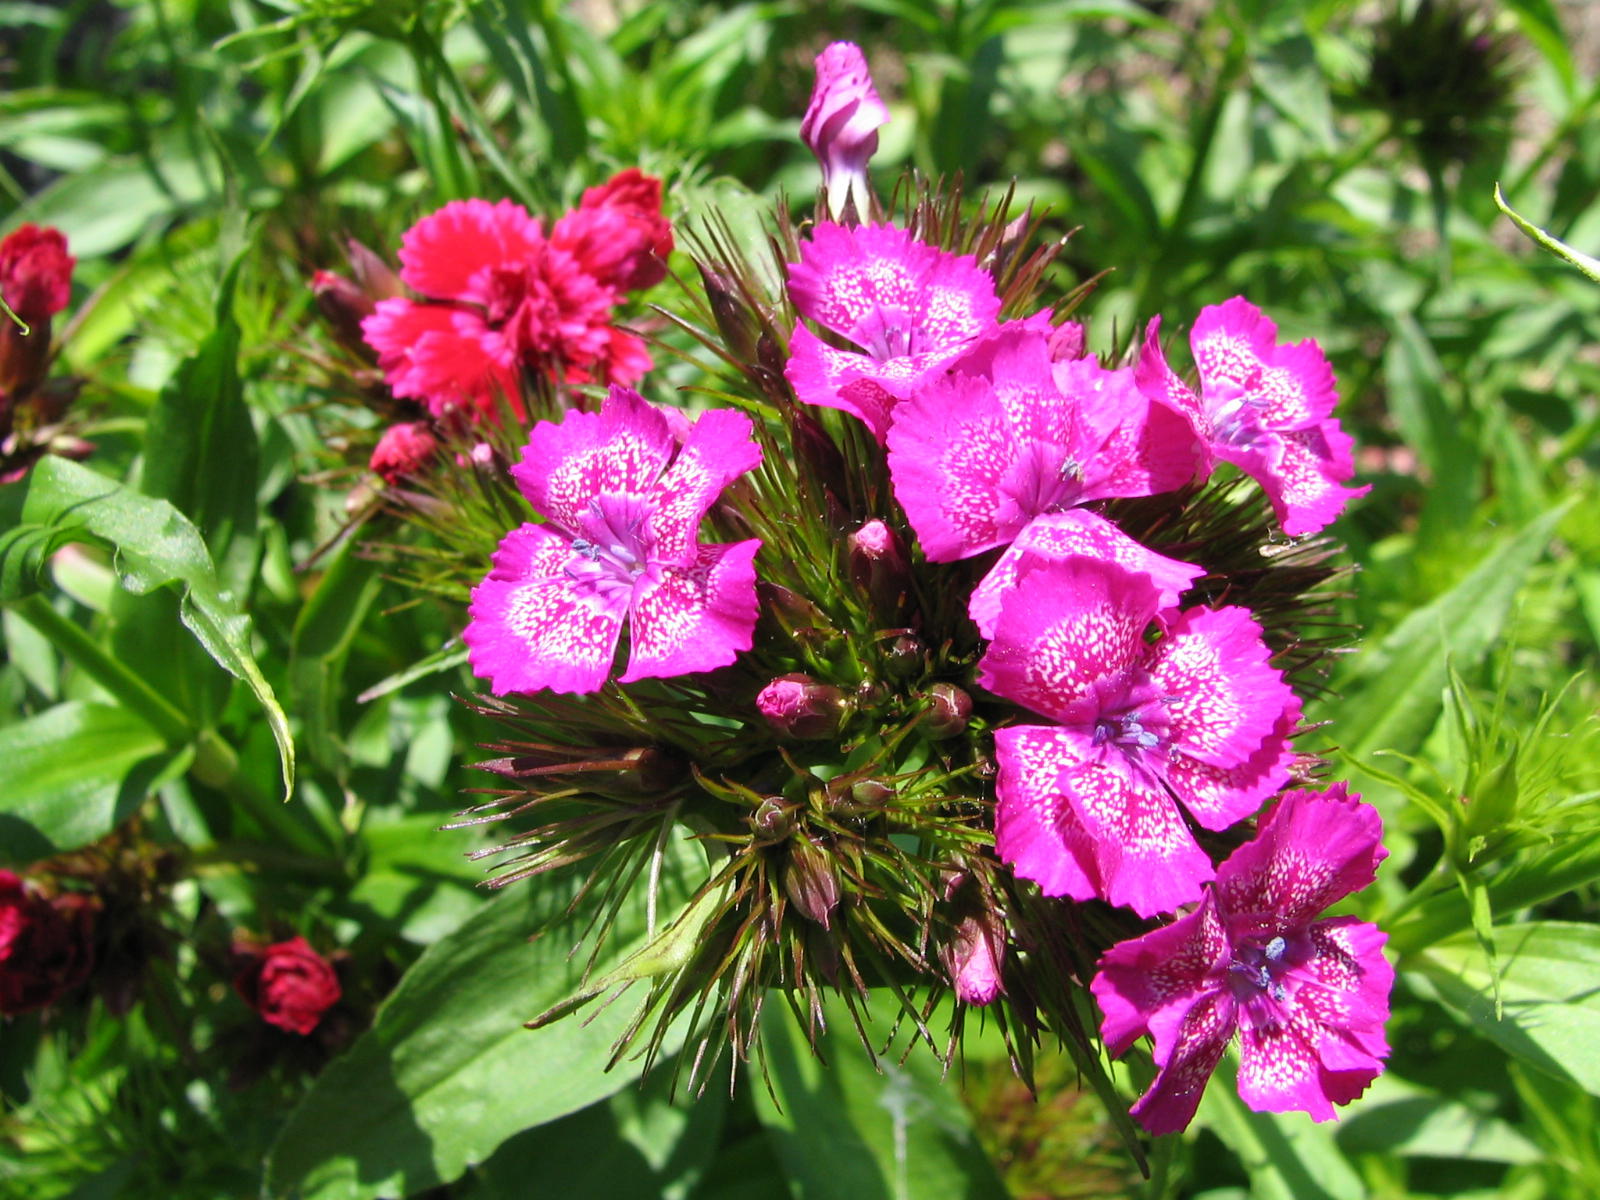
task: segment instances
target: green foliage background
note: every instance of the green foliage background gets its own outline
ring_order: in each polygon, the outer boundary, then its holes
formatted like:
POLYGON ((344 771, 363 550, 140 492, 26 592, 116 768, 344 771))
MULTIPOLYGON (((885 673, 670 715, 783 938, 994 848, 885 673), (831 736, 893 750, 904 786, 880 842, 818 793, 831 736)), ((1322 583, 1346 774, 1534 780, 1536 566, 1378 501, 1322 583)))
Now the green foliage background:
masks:
POLYGON ((0 1191, 23 1196, 401 1195, 824 1196, 1588 1197, 1600 1194, 1600 746, 1594 666, 1600 647, 1600 287, 1531 243, 1495 208, 1494 184, 1528 221, 1580 250, 1600 247, 1600 28, 1582 6, 1536 0, 1476 6, 1466 20, 1501 52, 1473 59, 1435 6, 1226 0, 1218 5, 1097 0, 870 0, 856 4, 496 0, 78 0, 57 5, 0 2, 0 185, 16 223, 58 225, 80 261, 58 369, 84 378, 76 432, 97 447, 87 464, 48 459, 0 494, 0 861, 15 867, 92 843, 123 823, 184 858, 139 1005, 14 1019, 0 1033, 0 1191), (817 1066, 775 1004, 762 1039, 772 1083, 673 1101, 665 1073, 636 1088, 637 1061, 599 1072, 625 1009, 528 1033, 518 1026, 576 987, 584 909, 530 946, 526 929, 561 912, 575 880, 485 895, 470 831, 436 832, 478 780, 461 765, 487 733, 448 694, 472 688, 453 646, 458 612, 397 581, 338 536, 361 476, 340 450, 374 419, 336 385, 305 281, 352 236, 391 252, 406 225, 451 198, 509 196, 550 215, 622 165, 666 176, 671 215, 811 192, 816 168, 795 137, 815 51, 839 36, 862 43, 893 114, 874 168, 963 175, 971 192, 1011 181, 1069 244, 1056 270, 1062 291, 1105 271, 1091 307, 1095 345, 1119 349, 1158 311, 1172 328, 1240 291, 1332 356, 1369 495, 1336 528, 1358 570, 1340 611, 1364 636, 1315 705, 1341 769, 1384 814, 1392 857, 1358 911, 1387 928, 1398 967, 1391 1070, 1335 1127, 1248 1113, 1219 1082, 1190 1134, 1151 1146, 1147 1182, 1063 1061, 1041 1063, 1037 1102, 1012 1084, 999 1038, 976 1034, 952 1075, 892 1050, 874 1068, 847 1042, 817 1066), (340 946, 366 985, 345 1041, 314 1062, 284 1056, 239 1088, 253 1020, 208 952, 239 928, 340 946))

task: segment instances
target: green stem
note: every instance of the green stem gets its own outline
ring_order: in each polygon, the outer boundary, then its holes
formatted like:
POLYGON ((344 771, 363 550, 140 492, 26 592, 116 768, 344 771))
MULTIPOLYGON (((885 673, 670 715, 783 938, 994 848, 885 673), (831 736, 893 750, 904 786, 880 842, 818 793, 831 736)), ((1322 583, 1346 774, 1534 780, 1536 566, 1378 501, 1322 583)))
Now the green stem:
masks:
POLYGON ((173 747, 184 745, 195 739, 197 731, 183 713, 125 665, 112 656, 80 627, 57 611, 42 594, 35 593, 17 602, 12 608, 22 620, 48 639, 64 656, 87 674, 126 709, 146 722, 173 747))

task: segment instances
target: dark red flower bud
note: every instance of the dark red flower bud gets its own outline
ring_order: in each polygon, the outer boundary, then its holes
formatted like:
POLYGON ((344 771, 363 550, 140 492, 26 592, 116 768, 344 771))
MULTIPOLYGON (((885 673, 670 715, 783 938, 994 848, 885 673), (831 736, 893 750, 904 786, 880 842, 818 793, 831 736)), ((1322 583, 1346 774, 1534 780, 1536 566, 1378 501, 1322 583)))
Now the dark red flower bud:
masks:
POLYGON ((794 807, 781 796, 766 796, 749 819, 752 828, 762 842, 778 842, 787 839, 795 828, 794 807))
POLYGON ((53 1004, 86 980, 93 961, 93 937, 94 902, 90 897, 65 894, 52 901, 36 892, 11 871, 0 871, 0 1013, 17 1015, 53 1004))
POLYGON ((785 890, 791 902, 809 919, 826 929, 830 929, 831 915, 839 903, 840 891, 838 876, 828 855, 810 836, 801 834, 790 841, 789 861, 784 876, 785 890))
POLYGON ((907 632, 895 638, 888 647, 885 657, 885 673, 894 679, 903 682, 914 679, 927 669, 926 647, 921 638, 907 632))
POLYGON ((953 684, 941 682, 934 685, 924 694, 929 706, 929 713, 925 720, 925 727, 937 738, 953 737, 965 730, 972 711, 972 699, 966 691, 953 684))
POLYGON ((791 673, 774 679, 757 696, 755 705, 775 731, 799 739, 813 739, 829 737, 837 733, 841 721, 849 710, 848 701, 840 689, 831 685, 823 684, 802 673, 791 673))
POLYGON ((662 181, 629 167, 606 183, 586 190, 579 207, 562 216, 551 230, 550 244, 571 254, 587 273, 603 284, 624 292, 650 288, 666 276, 666 260, 675 245, 671 225, 661 212, 662 181))
POLYGON ((369 464, 372 470, 391 484, 420 473, 427 467, 437 452, 439 444, 427 422, 409 422, 394 425, 385 430, 374 449, 369 464))
POLYGON ((242 998, 268 1023, 296 1034, 307 1035, 315 1030, 326 1011, 340 999, 342 991, 333 967, 300 936, 287 941, 273 944, 261 949, 244 942, 236 943, 234 951, 238 965, 233 984, 242 998))

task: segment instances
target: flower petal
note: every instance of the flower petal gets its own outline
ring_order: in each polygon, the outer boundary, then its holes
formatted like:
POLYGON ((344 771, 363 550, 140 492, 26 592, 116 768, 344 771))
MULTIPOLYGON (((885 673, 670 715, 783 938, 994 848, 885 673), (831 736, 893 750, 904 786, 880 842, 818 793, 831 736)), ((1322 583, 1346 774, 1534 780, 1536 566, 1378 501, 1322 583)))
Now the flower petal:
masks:
POLYGON ((1204 993, 1179 1021, 1165 1020, 1156 1033, 1156 1060, 1161 1068, 1150 1087, 1129 1112, 1148 1132, 1158 1135, 1182 1131, 1192 1120, 1204 1090, 1235 1029, 1235 1006, 1232 996, 1225 989, 1204 993))
POLYGON ((468 624, 463 634, 474 674, 489 680, 495 695, 544 689, 582 694, 600 689, 609 674, 625 611, 623 605, 606 601, 563 573, 574 552, 569 540, 546 527, 526 523, 507 534, 494 554, 492 573, 472 592, 468 624))
POLYGON ((1115 945, 1102 956, 1090 987, 1104 1014, 1101 1029, 1109 1054, 1121 1055, 1137 1037, 1148 1032, 1152 1016, 1177 1003, 1187 1008, 1225 976, 1232 950, 1209 891, 1196 908, 1168 925, 1115 945))
POLYGON ((1314 339, 1279 347, 1276 324, 1242 296, 1202 309, 1191 332, 1191 345, 1201 378, 1203 395, 1245 393, 1259 410, 1262 425, 1278 432, 1312 427, 1331 416, 1338 399, 1332 368, 1314 339))
POLYGON ((632 604, 630 657, 627 670, 619 679, 624 683, 647 677, 666 677, 725 666, 750 647, 758 613, 753 558, 761 543, 758 538, 731 544, 699 547, 692 568, 662 567, 658 579, 636 589, 632 604))
POLYGON ((1098 896, 1098 886, 1088 873, 1094 866, 1092 848, 1060 791, 1060 776, 1066 768, 1076 762, 1077 742, 1068 731, 1053 727, 1015 726, 998 730, 995 735, 997 758, 1000 764, 995 819, 995 850, 1000 859, 1010 865, 1018 877, 1036 882, 1046 896, 1067 896, 1084 901, 1098 896))
POLYGON ((531 433, 521 461, 510 472, 535 510, 570 532, 577 530, 583 517, 601 494, 629 494, 642 497, 649 494, 676 445, 665 418, 635 392, 626 387, 612 386, 599 414, 569 411, 560 423, 540 422, 531 433))
POLYGON ((728 408, 704 411, 668 468, 658 478, 652 498, 654 510, 648 521, 656 543, 656 561, 686 567, 695 562, 697 532, 703 516, 729 482, 760 464, 762 457, 761 447, 754 441, 752 421, 745 415, 728 408))
POLYGON ((401 276, 406 284, 426 296, 451 300, 469 299, 473 277, 485 268, 518 265, 539 251, 544 242, 540 222, 510 199, 494 204, 478 199, 453 201, 413 225, 403 236, 399 256, 402 265, 401 276))

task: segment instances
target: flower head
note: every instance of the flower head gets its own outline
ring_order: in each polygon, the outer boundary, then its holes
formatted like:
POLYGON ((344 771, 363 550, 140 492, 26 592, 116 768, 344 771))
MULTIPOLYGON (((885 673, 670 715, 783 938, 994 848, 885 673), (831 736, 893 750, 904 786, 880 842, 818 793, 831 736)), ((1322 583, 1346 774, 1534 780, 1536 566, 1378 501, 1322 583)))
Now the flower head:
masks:
POLYGON ((1256 836, 1224 861, 1199 907, 1171 924, 1116 946, 1103 957, 1091 987, 1104 1013, 1103 1032, 1109 1051, 1120 1055, 1139 1035, 1152 1035, 1158 1075, 1132 1113, 1152 1134, 1179 1131, 1192 1119, 1205 1083, 1236 1031, 1241 1039, 1240 1095, 1255 1111, 1305 1111, 1318 1121, 1333 1117, 1333 1105, 1351 1102, 1381 1071, 1387 1047, 1383 1032, 1394 971, 1380 952, 1386 937, 1371 924, 1349 917, 1313 920, 1328 905, 1370 883, 1384 854, 1378 814, 1339 784, 1326 792, 1290 791, 1261 820, 1256 836))
POLYGON ((582 238, 565 246, 545 236, 540 222, 510 200, 495 204, 475 199, 452 202, 414 225, 404 235, 400 252, 402 281, 428 299, 421 302, 402 297, 381 300, 360 325, 395 395, 423 400, 437 418, 457 409, 492 414, 498 394, 518 405, 520 373, 525 367, 575 382, 633 382, 650 364, 639 340, 614 328, 609 321, 619 292, 588 271, 576 252, 583 249, 582 238))
POLYGON ((1332 415, 1337 399, 1332 368, 1314 340, 1279 346, 1276 325, 1243 297, 1202 309, 1189 338, 1200 377, 1199 395, 1187 387, 1167 365, 1158 342, 1159 318, 1152 318, 1137 367, 1139 384, 1153 400, 1184 416, 1212 455, 1234 464, 1257 480, 1265 490, 1288 535, 1314 533, 1334 520, 1348 502, 1367 491, 1339 486, 1353 476, 1352 441, 1332 415))
POLYGON ((1191 837, 1176 800, 1204 827, 1219 830, 1247 816, 1288 778, 1289 738, 1301 714, 1298 701, 1269 660, 1257 625, 1243 608, 1190 608, 1170 618, 1158 641, 1148 644, 1144 634, 1160 608, 1160 589, 1150 578, 1095 559, 1070 558, 1064 561, 1023 560, 1013 589, 1002 601, 993 641, 979 666, 983 686, 1056 720, 1055 726, 1017 725, 996 732, 999 769, 995 841, 998 855, 1050 895, 1105 899, 1148 916, 1198 898, 1201 884, 1212 876, 1211 862, 1191 837))
POLYGON ((835 349, 801 324, 794 330, 786 376, 803 402, 847 411, 864 421, 881 444, 887 437, 893 407, 938 374, 992 328, 1001 306, 993 280, 970 255, 956 255, 918 241, 905 231, 889 224, 852 227, 826 223, 818 225, 789 272, 789 292, 799 313, 862 348, 857 352, 835 349))
POLYGON ((930 380, 895 409, 889 440, 889 462, 897 495, 931 560, 964 558, 1013 541, 1032 520, 1101 499, 1150 495, 1175 489, 1194 477, 1194 438, 1176 416, 1142 397, 1129 370, 1107 370, 1091 357, 1052 363, 1048 335, 1023 324, 989 338, 983 346, 983 371, 974 373, 965 360, 954 373, 930 380))
POLYGON ((316 1029, 326 1011, 339 1001, 342 991, 337 975, 328 960, 314 950, 304 938, 298 937, 261 948, 241 942, 234 947, 238 964, 234 978, 235 989, 265 1022, 295 1034, 308 1035, 316 1029))
POLYGON ((52 316, 65 308, 70 298, 70 280, 75 261, 67 251, 67 240, 57 229, 26 224, 0 239, 0 296, 30 331, 26 334, 10 317, 0 312, 0 439, 10 432, 11 408, 42 381, 48 367, 52 316))
POLYGON ((632 390, 613 386, 599 414, 570 411, 561 423, 539 422, 512 476, 545 524, 525 524, 505 536, 494 556, 493 571, 473 592, 465 638, 474 672, 490 680, 495 694, 543 689, 580 693, 598 690, 608 678, 622 625, 630 625, 629 664, 620 681, 676 675, 726 665, 750 645, 757 611, 753 559, 760 540, 705 546, 696 539, 701 520, 726 484, 761 462, 748 417, 726 409, 703 413, 680 448, 664 416, 632 390))
POLYGON ((878 147, 877 130, 889 120, 888 110, 876 92, 861 48, 850 42, 834 42, 817 56, 815 85, 801 127, 801 138, 821 162, 829 213, 836 221, 845 219, 847 203, 852 203, 857 220, 866 219, 870 212, 871 194, 865 166, 878 147))
POLYGON ((420 473, 438 452, 439 443, 427 422, 402 422, 391 426, 384 431, 373 451, 369 464, 370 468, 387 482, 393 484, 404 478, 420 473))

